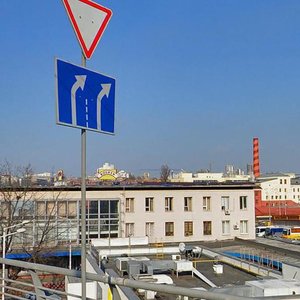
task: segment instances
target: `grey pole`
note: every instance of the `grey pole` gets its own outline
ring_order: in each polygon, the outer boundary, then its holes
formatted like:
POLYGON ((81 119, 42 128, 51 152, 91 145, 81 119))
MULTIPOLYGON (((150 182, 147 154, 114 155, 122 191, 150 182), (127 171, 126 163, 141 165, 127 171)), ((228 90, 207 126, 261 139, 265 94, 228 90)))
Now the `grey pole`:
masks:
MULTIPOLYGON (((2 263, 2 300, 5 300, 5 265, 6 264, 2 263)), ((5 259, 6 243, 6 232, 7 228, 3 228, 3 234, 2 238, 3 242, 2 257, 4 259, 5 259)))
MULTIPOLYGON (((82 289, 82 300, 86 300, 86 130, 82 128, 81 133, 81 269, 82 289)), ((86 58, 82 52, 82 66, 86 68, 86 58)))

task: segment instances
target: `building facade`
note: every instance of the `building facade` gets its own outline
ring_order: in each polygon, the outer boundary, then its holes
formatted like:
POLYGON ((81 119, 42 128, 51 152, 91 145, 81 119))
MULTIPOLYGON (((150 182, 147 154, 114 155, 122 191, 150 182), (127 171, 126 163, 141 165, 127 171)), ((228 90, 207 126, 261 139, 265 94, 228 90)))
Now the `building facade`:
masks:
POLYGON ((299 226, 300 214, 300 179, 293 173, 280 173, 276 174, 270 174, 262 175, 256 179, 261 188, 261 191, 256 191, 256 212, 257 220, 266 221, 269 223, 274 223, 281 225, 292 225, 299 226))
MULTIPOLYGON (((86 220, 87 239, 123 237, 135 237, 148 236, 150 243, 160 242, 171 243, 201 241, 226 240, 236 238, 255 239, 255 209, 254 192, 258 186, 247 184, 183 185, 127 186, 93 187, 87 187, 86 220)), ((80 188, 59 188, 53 189, 41 188, 30 191, 30 199, 26 199, 26 209, 19 203, 19 209, 15 213, 15 217, 19 220, 27 219, 33 221, 26 225, 28 230, 21 238, 23 243, 36 244, 44 233, 45 227, 49 225, 49 241, 57 243, 70 240, 74 243, 80 244, 81 218, 81 193, 80 188)))
POLYGON ((299 178, 297 178, 296 174, 292 173, 283 173, 279 174, 269 174, 259 177, 260 184, 262 189, 262 200, 266 201, 271 200, 291 200, 297 203, 300 203, 300 183, 299 178))

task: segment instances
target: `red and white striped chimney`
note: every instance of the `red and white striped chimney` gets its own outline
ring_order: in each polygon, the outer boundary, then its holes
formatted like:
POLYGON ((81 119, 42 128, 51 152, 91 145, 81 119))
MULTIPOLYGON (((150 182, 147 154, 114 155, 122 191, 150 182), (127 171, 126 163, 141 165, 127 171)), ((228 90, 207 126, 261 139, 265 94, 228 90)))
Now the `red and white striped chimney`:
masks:
POLYGON ((259 140, 256 136, 254 139, 253 137, 253 173, 255 178, 259 177, 260 175, 260 168, 259 151, 259 140))

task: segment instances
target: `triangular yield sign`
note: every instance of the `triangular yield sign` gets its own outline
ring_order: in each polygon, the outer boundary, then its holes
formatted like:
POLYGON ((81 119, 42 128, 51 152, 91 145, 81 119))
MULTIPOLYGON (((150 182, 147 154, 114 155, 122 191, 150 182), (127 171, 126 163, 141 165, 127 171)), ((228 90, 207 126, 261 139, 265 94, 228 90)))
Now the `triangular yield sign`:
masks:
POLYGON ((90 0, 63 0, 63 3, 67 12, 74 30, 76 34, 84 54, 86 58, 90 58, 92 55, 112 15, 112 11, 90 0))

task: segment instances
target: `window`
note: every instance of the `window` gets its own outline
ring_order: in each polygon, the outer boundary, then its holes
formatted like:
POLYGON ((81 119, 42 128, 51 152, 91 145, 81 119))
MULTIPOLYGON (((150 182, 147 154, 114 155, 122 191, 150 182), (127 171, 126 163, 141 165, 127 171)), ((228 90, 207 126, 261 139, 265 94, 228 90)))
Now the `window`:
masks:
POLYGON ((224 210, 229 210, 229 197, 227 196, 222 196, 221 199, 221 209, 224 210))
POLYGON ((134 212, 134 198, 126 198, 125 211, 128 212, 134 212))
POLYGON ((174 222, 166 222, 165 225, 165 236, 174 236, 174 222))
POLYGON ((226 220, 227 221, 222 221, 222 234, 225 235, 229 235, 230 233, 230 221, 226 220))
MULTIPOLYGON (((41 219, 45 217, 46 215, 46 203, 43 201, 37 201, 37 212, 36 214, 39 219, 41 219)), ((3 205, 3 203, 0 204, 3 205)))
POLYGON ((134 223, 126 223, 125 226, 125 233, 126 237, 134 236, 134 223))
POLYGON ((243 234, 248 234, 248 220, 241 220, 240 223, 240 233, 243 234))
POLYGON ((210 211, 211 201, 211 197, 203 197, 203 210, 206 211, 210 211))
POLYGON ((99 202, 97 201, 88 201, 88 218, 96 218, 98 217, 99 207, 99 202))
POLYGON ((247 196, 240 196, 240 209, 242 210, 246 210, 247 208, 247 196))
POLYGON ((287 180, 285 178, 284 180, 284 184, 287 184, 287 180))
POLYGON ((166 212, 174 210, 173 209, 173 197, 165 197, 165 210, 166 212))
POLYGON ((154 198, 152 197, 149 197, 145 198, 145 211, 148 212, 153 212, 153 206, 154 198))
MULTIPOLYGON (((101 199, 97 200, 88 200, 89 205, 86 212, 87 226, 91 231, 88 237, 91 238, 98 238, 119 237, 119 200, 113 199, 101 199)), ((75 213, 75 202, 69 204, 69 214, 73 218, 72 214, 75 213)), ((81 208, 79 204, 78 208, 79 212, 79 220, 81 217, 81 208)), ((125 231, 125 224, 124 229, 125 231)))
POLYGON ((203 221, 203 235, 211 235, 212 233, 212 222, 210 221, 203 221))
POLYGON ((46 216, 49 218, 55 218, 56 216, 56 203, 53 201, 47 201, 46 204, 46 216))
POLYGON ((280 179, 280 184, 282 184, 282 179, 280 179))
POLYGON ((192 197, 184 197, 184 211, 192 211, 192 197))
POLYGON ((61 217, 67 217, 67 202, 60 202, 58 205, 57 209, 58 211, 58 216, 61 217))
POLYGON ((189 221, 185 221, 187 222, 184 222, 184 236, 192 236, 193 234, 193 222, 189 221))
POLYGON ((68 218, 75 218, 77 215, 77 205, 76 201, 69 201, 68 204, 68 218))
POLYGON ((145 235, 149 237, 154 236, 154 222, 147 222, 145 225, 145 235))

